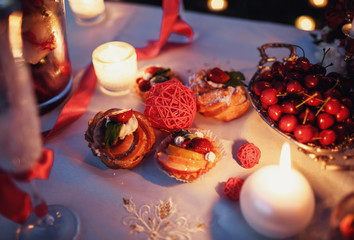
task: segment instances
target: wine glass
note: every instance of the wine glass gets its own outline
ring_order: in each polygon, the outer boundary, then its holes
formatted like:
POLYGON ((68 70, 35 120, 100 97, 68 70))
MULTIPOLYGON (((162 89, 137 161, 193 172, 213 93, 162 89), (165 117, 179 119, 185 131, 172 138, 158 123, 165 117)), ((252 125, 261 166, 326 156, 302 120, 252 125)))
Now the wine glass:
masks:
POLYGON ((0 52, 0 161, 0 171, 7 174, 12 177, 12 181, 18 189, 26 193, 30 196, 32 208, 34 212, 18 230, 17 233, 19 239, 73 239, 78 235, 79 223, 76 214, 69 209, 58 205, 48 206, 36 189, 33 182, 18 181, 18 178, 14 177, 32 169, 40 159, 42 151, 42 142, 40 130, 40 122, 32 85, 28 66, 23 57, 21 35, 21 12, 14 12, 7 18, 0 18, 0 44, 2 48, 0 52))

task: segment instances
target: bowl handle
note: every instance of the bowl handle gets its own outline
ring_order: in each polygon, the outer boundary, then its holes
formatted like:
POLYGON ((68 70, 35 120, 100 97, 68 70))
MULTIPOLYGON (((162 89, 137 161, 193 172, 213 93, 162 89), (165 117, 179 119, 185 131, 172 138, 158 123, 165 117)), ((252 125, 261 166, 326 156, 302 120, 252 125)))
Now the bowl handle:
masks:
POLYGON ((263 68, 263 65, 268 62, 276 61, 277 59, 274 57, 269 57, 267 53, 266 54, 266 49, 271 48, 288 48, 290 52, 289 56, 290 57, 286 58, 284 56, 283 61, 285 61, 297 58, 296 49, 298 46, 290 44, 280 43, 267 43, 269 44, 265 44, 260 47, 258 47, 258 49, 260 53, 260 57, 261 59, 259 63, 259 68, 263 68))

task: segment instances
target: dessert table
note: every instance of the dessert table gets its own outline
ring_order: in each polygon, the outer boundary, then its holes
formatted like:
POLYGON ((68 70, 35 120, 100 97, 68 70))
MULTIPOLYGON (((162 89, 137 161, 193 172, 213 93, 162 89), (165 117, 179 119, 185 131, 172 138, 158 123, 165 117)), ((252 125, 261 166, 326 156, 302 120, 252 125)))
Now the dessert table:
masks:
MULTIPOLYGON (((225 182, 231 177, 246 178, 256 170, 269 164, 278 164, 282 145, 287 140, 273 130, 263 121, 252 107, 241 117, 229 122, 222 122, 197 114, 191 127, 209 129, 221 140, 225 150, 225 156, 211 171, 201 178, 191 183, 180 182, 166 175, 158 166, 153 152, 133 169, 108 169, 89 149, 84 137, 88 121, 99 111, 115 107, 120 108, 132 108, 140 112, 144 112, 144 103, 133 90, 125 96, 108 96, 96 88, 87 110, 79 119, 48 139, 44 146, 54 150, 54 162, 49 179, 45 181, 36 181, 39 190, 49 204, 60 204, 71 208, 78 216, 80 223, 79 239, 168 239, 170 232, 165 230, 172 223, 175 235, 180 239, 268 239, 258 233, 249 226, 242 215, 239 203, 228 199, 223 192, 225 182), (251 169, 242 168, 236 160, 237 149, 245 142, 254 143, 261 151, 260 163, 251 169), (147 230, 149 222, 156 222, 159 217, 156 211, 167 202, 170 207, 169 215, 155 231, 147 230), (144 209, 150 214, 148 220, 138 214, 144 209)), ((301 46, 305 51, 308 58, 313 61, 314 46, 310 34, 292 26, 183 11, 182 16, 193 28, 197 34, 191 43, 173 48, 164 48, 156 58, 137 62, 139 70, 148 65, 159 65, 171 68, 185 80, 195 71, 218 66, 243 72, 247 83, 257 69, 259 58, 258 47, 266 43, 289 43, 301 46)), ((125 41, 136 47, 144 47, 149 40, 156 40, 159 36, 162 12, 160 7, 117 2, 106 2, 106 19, 95 25, 85 26, 77 24, 68 4, 66 4, 68 45, 74 78, 74 91, 86 67, 91 61, 92 51, 100 44, 111 41, 125 41)), ((306 229, 290 239, 329 239, 329 220, 332 209, 344 196, 354 190, 354 172, 327 171, 322 169, 321 165, 297 150, 296 146, 291 143, 291 152, 292 166, 303 174, 308 180, 315 194, 316 204, 315 214, 310 224, 306 229)), ((15 232, 18 225, 0 216, 0 239, 15 239, 15 232)), ((63 105, 41 117, 43 130, 51 129, 55 122, 63 105)), ((162 131, 156 130, 157 145, 164 135, 162 131)), ((184 40, 175 37, 176 42, 184 40)))

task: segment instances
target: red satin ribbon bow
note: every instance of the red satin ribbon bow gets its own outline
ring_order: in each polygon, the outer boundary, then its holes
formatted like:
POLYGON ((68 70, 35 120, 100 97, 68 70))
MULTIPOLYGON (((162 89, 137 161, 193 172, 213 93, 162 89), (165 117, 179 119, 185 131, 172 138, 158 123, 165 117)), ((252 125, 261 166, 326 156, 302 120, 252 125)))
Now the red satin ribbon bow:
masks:
POLYGON ((38 206, 32 207, 31 199, 30 195, 22 190, 15 184, 14 180, 28 182, 34 179, 47 179, 49 175, 52 166, 54 155, 53 150, 47 149, 43 149, 42 154, 40 158, 36 163, 34 167, 30 170, 22 173, 10 173, 0 170, 0 214, 16 222, 21 224, 25 223, 29 216, 32 211, 35 211, 38 216, 44 216, 46 213, 46 205, 44 201, 38 206))

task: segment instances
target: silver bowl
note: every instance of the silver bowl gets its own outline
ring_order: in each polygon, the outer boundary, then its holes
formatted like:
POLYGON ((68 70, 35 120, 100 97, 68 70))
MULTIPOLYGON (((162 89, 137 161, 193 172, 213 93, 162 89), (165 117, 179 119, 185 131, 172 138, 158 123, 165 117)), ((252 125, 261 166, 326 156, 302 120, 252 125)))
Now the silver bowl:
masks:
POLYGON ((325 147, 316 145, 313 143, 304 144, 299 142, 292 136, 283 132, 278 128, 276 123, 268 116, 267 111, 263 108, 259 98, 254 91, 255 82, 259 79, 261 72, 270 68, 269 63, 277 61, 277 57, 269 57, 265 50, 277 48, 289 49, 290 53, 288 57, 283 57, 282 61, 297 59, 297 53, 296 51, 299 47, 295 45, 280 43, 269 43, 258 48, 261 59, 258 66, 258 69, 253 76, 249 83, 248 90, 253 106, 260 116, 269 126, 288 140, 296 144, 298 148, 298 150, 304 153, 314 160, 320 162, 324 169, 333 170, 354 170, 354 134, 352 134, 342 143, 332 146, 325 147))

